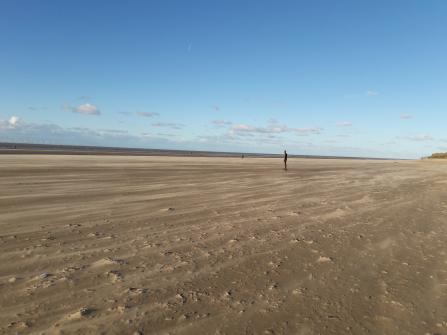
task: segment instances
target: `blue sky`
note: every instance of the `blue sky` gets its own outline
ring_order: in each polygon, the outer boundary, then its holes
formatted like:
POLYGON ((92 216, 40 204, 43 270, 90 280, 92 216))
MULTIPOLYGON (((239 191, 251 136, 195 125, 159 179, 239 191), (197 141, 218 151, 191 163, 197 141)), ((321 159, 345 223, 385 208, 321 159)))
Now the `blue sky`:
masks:
POLYGON ((447 2, 442 0, 330 1, 43 1, 1 0, 0 8, 0 141, 99 145, 112 146, 276 153, 285 149, 294 154, 340 155, 415 158, 437 151, 447 151, 447 42, 447 2))

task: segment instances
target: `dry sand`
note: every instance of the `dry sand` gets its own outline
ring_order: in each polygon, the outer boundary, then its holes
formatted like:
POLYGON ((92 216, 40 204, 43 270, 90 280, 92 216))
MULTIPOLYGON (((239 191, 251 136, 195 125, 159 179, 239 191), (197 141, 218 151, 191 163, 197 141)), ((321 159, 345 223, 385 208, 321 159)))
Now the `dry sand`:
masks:
POLYGON ((0 159, 0 334, 361 334, 447 334, 447 163, 422 161, 376 161, 289 159, 289 172, 283 172, 281 159, 267 159, 13 155, 2 155, 0 159))

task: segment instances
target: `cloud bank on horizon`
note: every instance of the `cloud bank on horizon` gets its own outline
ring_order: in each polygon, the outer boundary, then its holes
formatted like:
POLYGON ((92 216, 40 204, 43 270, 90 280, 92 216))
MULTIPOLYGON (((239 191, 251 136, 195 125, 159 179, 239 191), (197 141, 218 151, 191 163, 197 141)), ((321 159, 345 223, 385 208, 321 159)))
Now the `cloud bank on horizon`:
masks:
POLYGON ((0 29, 9 33, 2 46, 8 52, 0 53, 0 64, 5 64, 0 77, 0 141, 178 149, 276 153, 288 148, 289 153, 302 154, 409 158, 417 158, 445 149, 446 136, 443 126, 447 121, 447 69, 446 65, 447 3, 437 2, 404 4, 382 0, 373 3, 345 1, 320 3, 287 2, 282 5, 254 2, 193 5, 178 1, 175 14, 163 3, 124 3, 111 6, 106 13, 99 3, 89 2, 89 15, 76 3, 43 1, 29 3, 7 2, 0 14, 0 29), (56 12, 66 13, 63 19, 56 12))

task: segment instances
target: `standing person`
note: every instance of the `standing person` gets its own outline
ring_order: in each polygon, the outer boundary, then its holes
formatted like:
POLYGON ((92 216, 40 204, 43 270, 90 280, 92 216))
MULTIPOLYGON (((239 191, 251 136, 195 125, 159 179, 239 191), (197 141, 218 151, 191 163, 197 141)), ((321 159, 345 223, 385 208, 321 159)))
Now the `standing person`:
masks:
POLYGON ((287 158, 288 156, 286 150, 284 150, 284 169, 287 170, 287 158))

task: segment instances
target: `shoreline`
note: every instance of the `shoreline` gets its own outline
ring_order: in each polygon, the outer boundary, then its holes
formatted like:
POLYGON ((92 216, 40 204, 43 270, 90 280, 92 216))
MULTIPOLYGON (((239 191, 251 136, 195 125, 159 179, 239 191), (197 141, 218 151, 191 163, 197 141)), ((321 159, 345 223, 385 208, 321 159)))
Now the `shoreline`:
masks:
MULTIPOLYGON (((162 156, 185 157, 230 157, 241 158, 242 154, 246 158, 282 158, 283 154, 235 152, 204 151, 196 150, 182 150, 160 149, 131 148, 119 147, 82 146, 80 145, 59 145, 39 144, 17 143, 6 143, 0 143, 0 155, 11 154, 27 155, 27 154, 50 155, 83 155, 106 156, 162 156)), ((394 158, 361 157, 351 156, 337 156, 315 155, 299 155, 289 154, 289 158, 320 159, 332 159, 375 160, 412 160, 414 159, 394 158)))

